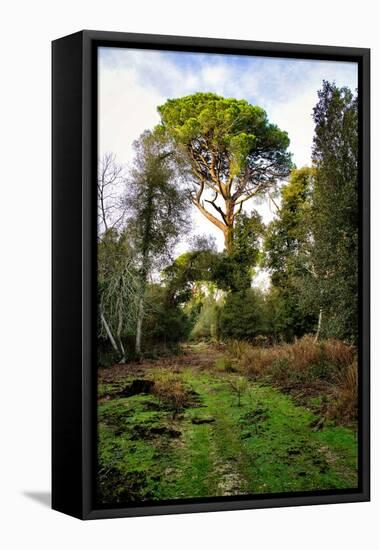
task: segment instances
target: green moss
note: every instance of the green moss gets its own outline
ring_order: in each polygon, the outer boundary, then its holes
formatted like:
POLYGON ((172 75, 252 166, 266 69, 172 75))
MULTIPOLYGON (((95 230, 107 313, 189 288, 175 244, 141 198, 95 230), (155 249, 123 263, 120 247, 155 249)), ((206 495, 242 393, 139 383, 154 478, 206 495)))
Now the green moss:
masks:
MULTIPOLYGON (((116 397, 99 403, 99 496, 103 502, 121 502, 141 500, 167 499, 318 490, 337 488, 354 488, 357 484, 357 444, 355 432, 347 428, 328 425, 317 431, 312 427, 317 418, 311 411, 296 405, 289 397, 272 388, 248 382, 239 406, 230 381, 241 375, 215 369, 211 371, 187 367, 177 374, 188 387, 198 394, 197 406, 187 408, 173 421, 171 411, 164 410, 154 395, 138 395, 127 398, 116 397), (192 423, 194 417, 207 419, 206 423, 192 423), (181 435, 171 437, 169 429, 181 435)), ((154 370, 150 369, 148 378, 154 378, 154 370)), ((160 369, 156 376, 163 376, 160 369)))

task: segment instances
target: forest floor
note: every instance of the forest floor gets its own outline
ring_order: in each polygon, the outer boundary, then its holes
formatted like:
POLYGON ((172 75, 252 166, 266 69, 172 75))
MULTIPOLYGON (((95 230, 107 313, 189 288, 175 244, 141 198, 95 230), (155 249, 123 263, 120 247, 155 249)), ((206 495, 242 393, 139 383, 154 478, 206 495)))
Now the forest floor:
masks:
POLYGON ((357 438, 355 429, 326 422, 320 425, 310 402, 301 406, 290 396, 270 386, 246 380, 239 400, 236 388, 241 381, 241 374, 220 368, 226 353, 220 346, 199 343, 185 346, 180 355, 132 364, 118 365, 99 371, 98 406, 99 467, 98 472, 99 499, 104 503, 191 498, 351 488, 357 487, 357 438), (186 399, 176 408, 153 389, 163 380, 171 382, 174 398, 179 385, 186 390, 186 399))

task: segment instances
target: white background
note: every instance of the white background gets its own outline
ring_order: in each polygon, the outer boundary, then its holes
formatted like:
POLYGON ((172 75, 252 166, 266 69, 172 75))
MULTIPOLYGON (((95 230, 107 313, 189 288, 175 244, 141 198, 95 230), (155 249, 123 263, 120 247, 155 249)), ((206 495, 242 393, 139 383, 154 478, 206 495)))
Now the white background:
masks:
MULTIPOLYGON (((377 118, 378 76, 378 23, 373 0, 260 1, 248 0, 207 1, 203 0, 163 0, 130 2, 114 0, 71 0, 59 1, 26 0, 3 3, 1 16, 0 111, 1 156, 0 173, 1 296, 0 305, 1 364, 0 377, 0 462, 0 543, 3 549, 104 549, 119 548, 190 549, 271 548, 296 550, 378 548, 378 481, 377 424, 379 400, 375 385, 377 379, 373 360, 373 499, 371 503, 348 504, 311 507, 82 522, 50 510, 47 505, 50 480, 50 115, 50 41, 83 28, 165 34, 174 34, 259 40, 372 47, 373 121, 377 118)), ((375 247, 378 218, 377 162, 373 153, 372 181, 373 209, 373 283, 377 275, 378 255, 375 247)), ((376 331, 379 322, 378 286, 373 287, 373 356, 377 350, 376 331)), ((374 123, 372 135, 372 152, 378 151, 378 131, 374 123)))

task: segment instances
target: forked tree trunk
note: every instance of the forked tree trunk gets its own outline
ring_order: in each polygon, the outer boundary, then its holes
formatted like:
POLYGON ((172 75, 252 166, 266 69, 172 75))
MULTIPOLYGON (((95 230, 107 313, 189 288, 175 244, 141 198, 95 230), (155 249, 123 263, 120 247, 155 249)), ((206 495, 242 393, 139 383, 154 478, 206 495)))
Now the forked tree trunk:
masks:
POLYGON ((204 216, 212 223, 223 232, 225 249, 229 255, 233 249, 233 230, 236 216, 241 210, 242 203, 241 203, 237 212, 235 210, 238 203, 236 205, 236 200, 229 197, 224 199, 225 203, 225 208, 224 210, 215 203, 216 197, 213 201, 207 200, 205 201, 211 204, 219 214, 221 216, 222 220, 215 216, 204 207, 204 201, 201 200, 202 193, 204 188, 204 184, 202 184, 198 193, 192 200, 193 203, 204 216))
POLYGON ((117 343, 106 320, 104 315, 101 311, 100 318, 101 316, 101 321, 103 325, 109 339, 111 343, 113 348, 120 358, 119 363, 124 363, 126 359, 125 354, 125 350, 120 336, 121 335, 117 334, 118 345, 117 343))
POLYGON ((119 349, 113 336, 109 326, 104 316, 103 312, 102 311, 100 315, 101 317, 101 321, 107 334, 112 346, 117 353, 119 353, 119 349))

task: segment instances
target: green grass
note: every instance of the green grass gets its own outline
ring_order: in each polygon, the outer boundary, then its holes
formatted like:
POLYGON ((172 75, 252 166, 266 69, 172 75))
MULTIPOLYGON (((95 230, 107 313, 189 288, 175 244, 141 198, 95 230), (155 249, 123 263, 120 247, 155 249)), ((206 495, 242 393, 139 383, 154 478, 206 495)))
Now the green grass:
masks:
MULTIPOLYGON (((357 446, 356 435, 352 429, 328 424, 316 432, 311 426, 316 418, 311 411, 296 405, 289 397, 272 388, 248 382, 238 407, 238 398, 230 382, 240 375, 215 368, 211 371, 189 367, 178 374, 186 385, 198 394, 196 406, 186 408, 173 420, 171 410, 162 410, 156 397, 152 395, 138 395, 127 398, 117 398, 100 401, 98 410, 99 428, 99 480, 100 498, 104 503, 147 500, 304 491, 315 490, 353 488, 357 485, 357 446), (161 428, 174 429, 181 433, 180 437, 171 437, 169 432, 157 433, 161 428), (207 423, 193 424, 193 418, 214 420, 207 423)), ((113 389, 100 387, 100 397, 113 389)), ((154 378, 154 369, 149 369, 148 377, 154 378)), ((120 386, 129 381, 125 377, 120 386)))

